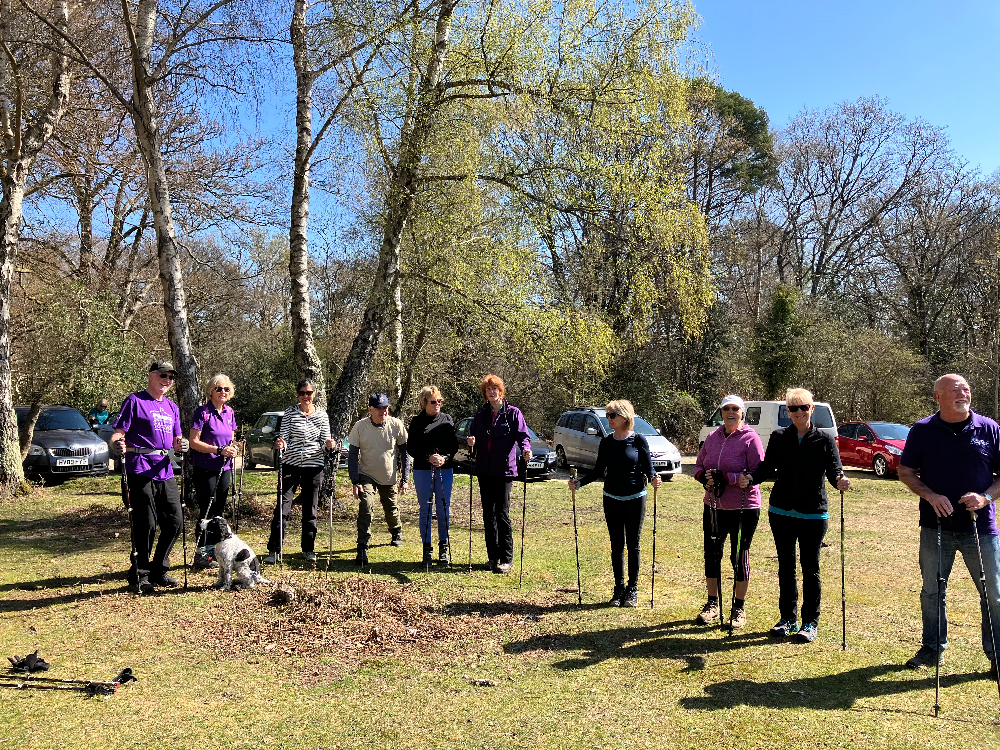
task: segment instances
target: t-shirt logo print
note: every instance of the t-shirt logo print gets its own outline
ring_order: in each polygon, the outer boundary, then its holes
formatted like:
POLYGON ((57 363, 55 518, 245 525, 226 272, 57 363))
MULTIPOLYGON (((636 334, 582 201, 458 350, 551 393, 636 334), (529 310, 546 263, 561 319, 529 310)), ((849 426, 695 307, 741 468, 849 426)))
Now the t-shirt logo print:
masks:
POLYGON ((172 415, 160 412, 151 412, 151 418, 152 426, 154 431, 168 434, 172 434, 173 430, 173 419, 172 415))
POLYGON ((974 438, 970 440, 971 444, 983 449, 989 449, 990 445, 987 441, 981 438, 974 438))

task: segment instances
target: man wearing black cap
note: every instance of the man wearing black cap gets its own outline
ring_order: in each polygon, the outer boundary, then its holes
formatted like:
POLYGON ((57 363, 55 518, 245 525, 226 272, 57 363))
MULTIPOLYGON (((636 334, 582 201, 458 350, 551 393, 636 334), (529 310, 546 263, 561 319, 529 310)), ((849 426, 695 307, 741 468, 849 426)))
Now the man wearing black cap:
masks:
POLYGON ((183 439, 178 405, 165 396, 178 375, 169 361, 156 361, 149 368, 147 389, 130 395, 124 401, 115 423, 111 443, 124 453, 124 473, 127 483, 125 502, 131 504, 131 528, 134 556, 128 575, 131 590, 137 593, 152 593, 154 586, 169 587, 178 585, 178 581, 168 574, 170 552, 182 529, 183 518, 180 498, 170 458, 170 449, 180 452, 186 451, 187 441, 183 439), (158 523, 160 527, 159 539, 154 550, 153 546, 158 523))
POLYGON ((404 494, 408 487, 410 458, 406 451, 407 431, 401 420, 388 415, 389 400, 386 394, 373 394, 369 400, 369 417, 359 420, 353 427, 348 437, 349 447, 348 470, 352 483, 354 496, 359 502, 358 521, 357 564, 367 566, 367 553, 371 535, 374 494, 378 493, 392 538, 391 545, 402 546, 402 526, 396 499, 397 467, 399 494, 404 494))

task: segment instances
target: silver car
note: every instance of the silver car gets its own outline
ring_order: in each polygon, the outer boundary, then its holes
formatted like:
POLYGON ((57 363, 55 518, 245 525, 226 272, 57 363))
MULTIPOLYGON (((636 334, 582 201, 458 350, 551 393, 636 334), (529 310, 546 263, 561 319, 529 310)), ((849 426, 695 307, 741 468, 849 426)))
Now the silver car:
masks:
MULTIPOLYGON (((602 438, 613 433, 606 418, 604 408, 592 407, 581 407, 564 412, 557 421, 553 438, 559 466, 563 468, 574 466, 584 469, 595 467, 598 447, 602 438)), ((649 445, 654 469, 664 480, 669 481, 673 475, 681 473, 681 457, 677 448, 641 417, 635 416, 634 432, 645 437, 649 445)))

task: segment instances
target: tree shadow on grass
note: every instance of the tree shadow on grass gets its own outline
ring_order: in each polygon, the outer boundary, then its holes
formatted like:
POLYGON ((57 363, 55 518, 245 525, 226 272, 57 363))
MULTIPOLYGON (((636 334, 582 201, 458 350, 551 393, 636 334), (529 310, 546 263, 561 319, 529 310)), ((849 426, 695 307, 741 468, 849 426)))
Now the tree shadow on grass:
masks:
POLYGON ((54 554, 91 551, 108 546, 116 541, 113 535, 117 532, 128 543, 129 527, 127 514, 123 505, 108 506, 104 504, 94 503, 88 507, 76 509, 51 517, 27 520, 5 519, 0 520, 0 544, 9 549, 27 549, 54 554))
MULTIPOLYGON (((807 708, 821 710, 852 710, 857 699, 881 697, 934 688, 935 680, 933 670, 924 676, 901 679, 878 679, 889 675, 913 673, 906 665, 889 664, 858 668, 837 674, 769 682, 757 682, 750 680, 730 680, 706 686, 704 696, 682 698, 679 702, 684 709, 725 710, 741 706, 784 709, 791 708, 807 708)), ((987 672, 941 675, 941 688, 952 687, 969 682, 990 679, 987 672)))

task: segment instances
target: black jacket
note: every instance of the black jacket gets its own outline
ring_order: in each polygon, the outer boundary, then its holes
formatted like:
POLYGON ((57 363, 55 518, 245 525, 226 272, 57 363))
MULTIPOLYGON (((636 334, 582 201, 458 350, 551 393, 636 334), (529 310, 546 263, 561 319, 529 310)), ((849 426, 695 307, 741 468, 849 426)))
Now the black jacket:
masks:
POLYGON ((447 462, 440 468, 452 468, 454 455, 458 448, 458 443, 452 416, 440 411, 433 419, 424 410, 412 418, 408 427, 406 450, 413 459, 413 470, 430 470, 434 468, 428 461, 430 455, 437 453, 445 457, 447 462))
POLYGON ((775 482, 769 498, 770 507, 807 515, 820 515, 828 513, 828 503, 824 475, 834 487, 842 471, 842 465, 834 437, 811 426, 799 443, 797 428, 791 425, 774 431, 771 435, 763 461, 751 475, 754 485, 774 478, 775 482))

